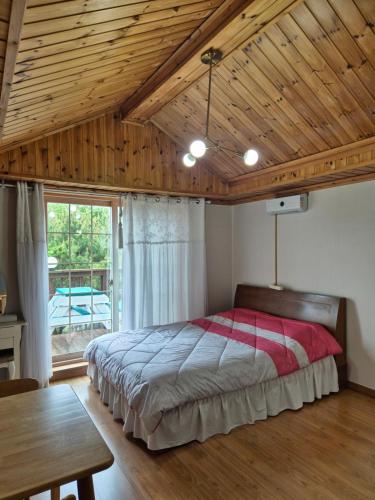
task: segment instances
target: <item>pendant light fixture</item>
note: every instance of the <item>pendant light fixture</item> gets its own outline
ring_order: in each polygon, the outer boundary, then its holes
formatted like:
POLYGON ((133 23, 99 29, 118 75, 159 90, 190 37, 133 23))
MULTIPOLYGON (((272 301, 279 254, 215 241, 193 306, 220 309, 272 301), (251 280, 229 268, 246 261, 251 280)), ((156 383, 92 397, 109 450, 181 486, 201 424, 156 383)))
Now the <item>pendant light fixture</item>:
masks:
POLYGON ((203 139, 196 139, 190 144, 189 153, 186 153, 183 157, 183 164, 187 167, 193 167, 196 163, 197 159, 202 158, 208 149, 226 152, 243 159, 246 166, 254 166, 257 162, 259 158, 258 152, 254 149, 249 149, 244 153, 222 146, 216 141, 212 140, 209 136, 209 127, 211 98, 212 76, 212 67, 222 60, 223 53, 218 49, 210 48, 201 55, 201 62, 209 66, 208 96, 207 103, 206 121, 205 134, 203 139))

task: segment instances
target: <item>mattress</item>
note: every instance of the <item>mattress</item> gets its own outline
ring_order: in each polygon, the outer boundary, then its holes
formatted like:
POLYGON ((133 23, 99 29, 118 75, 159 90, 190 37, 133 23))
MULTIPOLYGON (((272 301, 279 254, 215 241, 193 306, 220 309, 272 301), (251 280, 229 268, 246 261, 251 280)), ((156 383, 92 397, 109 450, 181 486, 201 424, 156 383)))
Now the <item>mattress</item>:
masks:
POLYGON ((325 328, 321 325, 277 317, 247 309, 236 308, 222 313, 193 321, 163 326, 151 327, 136 331, 108 334, 92 341, 86 349, 84 356, 90 363, 90 372, 98 381, 97 387, 102 391, 100 380, 105 380, 125 400, 128 407, 142 421, 143 435, 152 435, 168 412, 205 400, 211 401, 224 395, 238 393, 294 373, 309 367, 318 361, 341 352, 341 348, 325 328))

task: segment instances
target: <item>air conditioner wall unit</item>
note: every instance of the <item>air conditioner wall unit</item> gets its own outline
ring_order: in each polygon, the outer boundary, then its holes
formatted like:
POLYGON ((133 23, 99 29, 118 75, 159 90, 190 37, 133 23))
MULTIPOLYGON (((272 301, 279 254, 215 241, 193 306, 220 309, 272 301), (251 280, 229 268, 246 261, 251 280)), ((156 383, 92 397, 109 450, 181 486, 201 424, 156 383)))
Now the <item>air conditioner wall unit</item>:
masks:
POLYGON ((305 194, 298 195, 278 198, 271 199, 266 201, 266 207, 267 213, 272 215, 279 214, 283 214, 297 212, 303 212, 307 210, 308 206, 308 196, 309 195, 305 194))

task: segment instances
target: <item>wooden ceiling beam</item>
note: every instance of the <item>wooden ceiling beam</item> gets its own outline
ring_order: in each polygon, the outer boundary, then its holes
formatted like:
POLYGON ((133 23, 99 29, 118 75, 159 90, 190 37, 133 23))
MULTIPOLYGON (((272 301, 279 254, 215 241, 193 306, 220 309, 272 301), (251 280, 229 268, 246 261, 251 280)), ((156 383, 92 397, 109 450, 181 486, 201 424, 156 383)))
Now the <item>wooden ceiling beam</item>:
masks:
POLYGON ((224 58, 228 57, 231 52, 257 34, 265 29, 268 25, 277 21, 281 16, 302 0, 280 0, 276 2, 272 0, 253 0, 241 1, 225 0, 222 5, 195 30, 191 36, 185 41, 163 65, 159 67, 147 81, 129 98, 121 106, 122 115, 124 119, 130 118, 141 120, 148 120, 165 105, 182 92, 208 70, 201 62, 200 57, 202 52, 212 46, 220 48, 224 54, 224 58))
POLYGON ((13 0, 11 9, 5 58, 0 97, 0 139, 3 134, 3 130, 8 104, 17 57, 26 7, 26 0, 13 0))
POLYGON ((323 187, 325 177, 329 183, 329 178, 340 173, 356 171, 365 167, 375 166, 375 136, 370 138, 306 157, 270 167, 234 178, 229 181, 229 199, 235 199, 244 198, 262 193, 279 193, 292 190, 297 185, 301 191, 308 190, 313 187, 315 178, 317 184, 323 187))

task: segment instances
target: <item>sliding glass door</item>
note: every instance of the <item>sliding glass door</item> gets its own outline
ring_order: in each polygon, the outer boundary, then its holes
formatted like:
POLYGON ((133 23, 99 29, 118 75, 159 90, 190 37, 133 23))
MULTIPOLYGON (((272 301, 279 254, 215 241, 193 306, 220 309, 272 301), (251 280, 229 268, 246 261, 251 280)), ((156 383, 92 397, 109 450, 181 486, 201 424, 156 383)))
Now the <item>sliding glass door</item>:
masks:
POLYGON ((92 203, 73 198, 65 201, 52 199, 47 199, 49 290, 49 301, 48 308, 52 350, 54 361, 67 360, 80 357, 91 339, 111 331, 113 327, 113 275, 112 271, 113 255, 113 207, 110 201, 96 201, 92 203))

